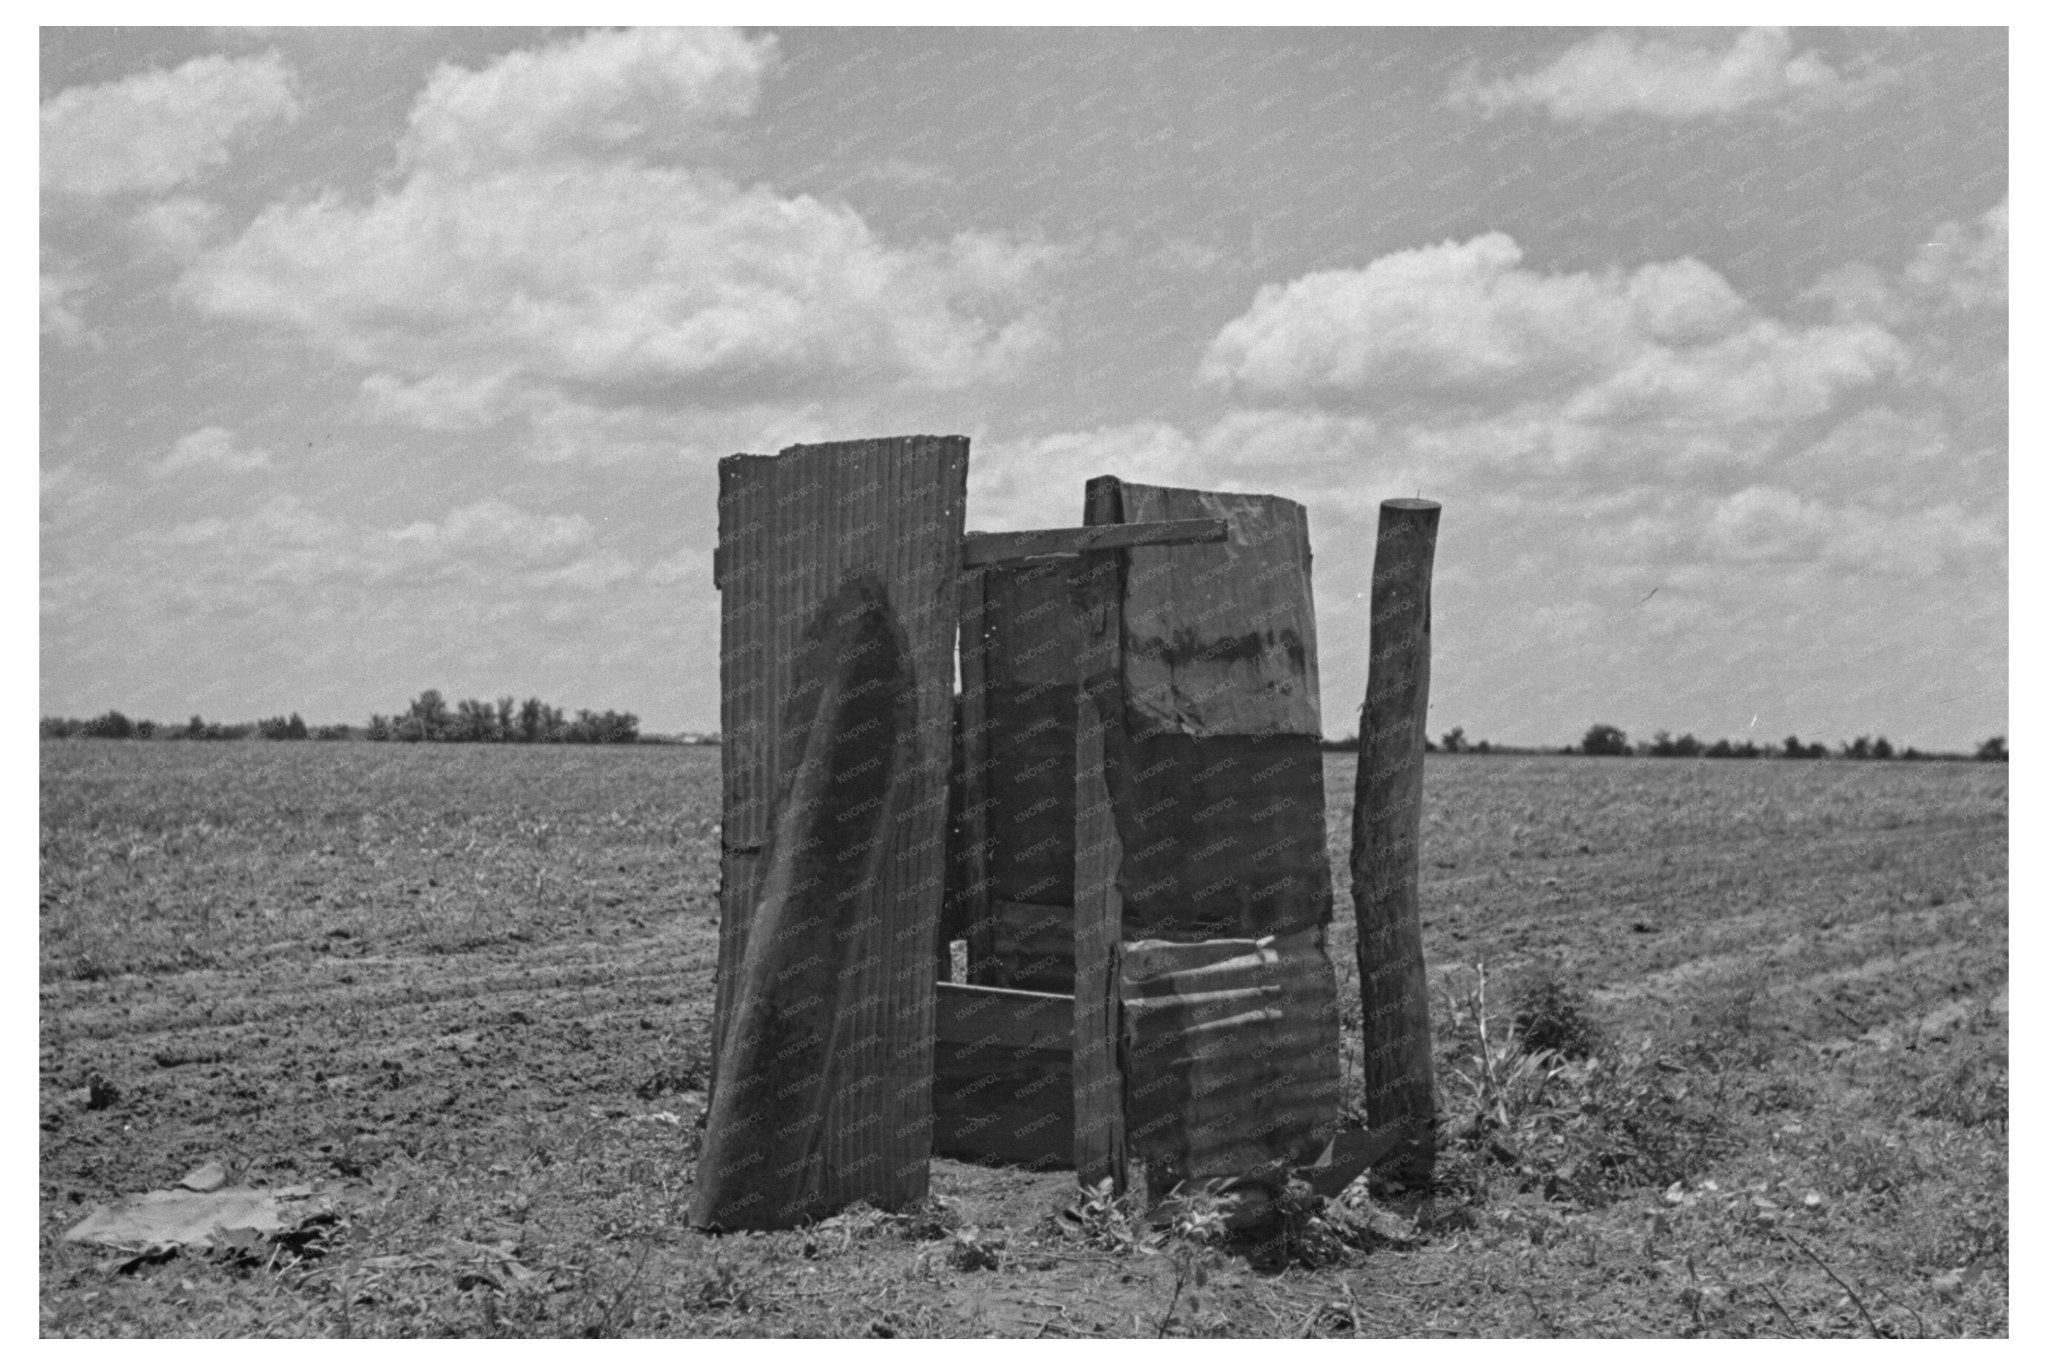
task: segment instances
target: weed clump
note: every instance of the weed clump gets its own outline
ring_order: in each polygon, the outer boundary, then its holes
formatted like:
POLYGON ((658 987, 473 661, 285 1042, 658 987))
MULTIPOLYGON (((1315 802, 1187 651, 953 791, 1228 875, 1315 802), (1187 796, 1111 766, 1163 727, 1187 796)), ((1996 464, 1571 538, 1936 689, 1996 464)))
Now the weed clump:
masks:
POLYGON ((1601 1032, 1590 1016, 1590 1002, 1583 992, 1546 972, 1523 982, 1514 997, 1513 1019, 1516 1031, 1526 1049, 1551 1051, 1566 1059, 1583 1059, 1592 1056, 1601 1044, 1601 1032))
POLYGON ((2004 1057, 1980 1051, 1965 1054, 1919 1087, 1912 1112, 1916 1117, 1944 1120, 1965 1127, 2005 1127, 2009 1122, 2009 1071, 2004 1057))

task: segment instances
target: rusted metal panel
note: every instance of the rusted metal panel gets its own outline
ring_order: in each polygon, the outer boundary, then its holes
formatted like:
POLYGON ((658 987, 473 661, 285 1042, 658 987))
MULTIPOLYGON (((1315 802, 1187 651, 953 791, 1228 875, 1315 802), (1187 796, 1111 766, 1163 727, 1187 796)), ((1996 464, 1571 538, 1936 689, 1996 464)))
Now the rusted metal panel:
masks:
POLYGON ((894 1208, 925 1193, 929 1157, 933 952, 944 891, 952 668, 967 455, 964 437, 909 437, 792 448, 775 457, 737 455, 720 463, 724 816, 715 1068, 693 1220, 702 1227, 786 1227, 860 1199, 894 1208))
POLYGON ((1231 533, 1221 544, 1130 548, 1122 603, 1126 726, 1135 738, 1168 732, 1193 736, 1283 734, 1320 736, 1319 699, 1306 511, 1294 501, 1269 495, 1222 493, 1124 483, 1123 518, 1131 523, 1210 517, 1226 519, 1231 533))
POLYGON ((1154 940, 1125 943, 1122 958, 1127 1133, 1131 1154, 1145 1162, 1149 1188, 1161 1192, 1182 1180, 1253 1175, 1315 1160, 1336 1130, 1340 1080, 1336 1041, 1336 982, 1318 932, 1307 931, 1288 936, 1178 944, 1154 940))

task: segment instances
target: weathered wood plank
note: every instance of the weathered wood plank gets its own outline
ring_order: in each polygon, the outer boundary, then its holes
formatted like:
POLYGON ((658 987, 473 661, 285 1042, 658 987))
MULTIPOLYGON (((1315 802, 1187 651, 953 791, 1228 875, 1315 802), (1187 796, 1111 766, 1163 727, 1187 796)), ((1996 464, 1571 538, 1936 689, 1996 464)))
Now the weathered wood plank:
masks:
POLYGON ((1411 1139, 1391 1158, 1403 1178, 1426 1182, 1434 1162, 1434 1082, 1418 888, 1420 820, 1430 663, 1430 590, 1440 505, 1420 498, 1382 502, 1371 592, 1371 633, 1368 684, 1362 713, 1351 856, 1361 998, 1367 1119, 1375 1131, 1405 1125, 1411 1139))
POLYGON ((1067 556, 1089 551, 1144 545, 1192 544, 1223 541, 1229 529, 1221 518, 1196 517, 1170 521, 1154 521, 1142 525, 1128 524, 1051 528, 1009 532, 969 532, 963 545, 963 563, 970 567, 1048 556, 1067 556))
POLYGON ((940 983, 935 990, 935 1036, 937 1041, 972 1046, 995 1046, 1021 1050, 1048 1049, 1071 1053, 1074 1028, 1072 1002, 1070 995, 953 983, 940 983))
MULTIPOLYGON (((1117 1053, 1121 1028, 1118 980, 1122 911, 1117 881, 1121 850, 1105 767, 1110 749, 1105 732, 1123 724, 1121 621, 1123 550, 1089 551, 1074 567, 1074 595, 1082 642, 1076 728, 1075 809, 1075 1042, 1073 1060, 1074 1164, 1079 1182, 1091 1186, 1108 1178, 1118 1193, 1126 1187, 1123 1076, 1117 1053)), ((1123 521, 1119 480, 1099 477, 1088 483, 1084 521, 1093 526, 1123 521)))
POLYGON ((1129 551, 1123 604, 1127 725, 1135 739, 1168 732, 1201 738, 1216 735, 1320 735, 1316 640, 1310 583, 1306 509, 1280 497, 1124 484, 1122 510, 1127 522, 1168 521, 1204 516, 1225 519, 1231 527, 1228 539, 1208 545, 1134 548, 1129 551))
POLYGON ((977 963, 976 982, 1072 992, 1074 852, 1074 744, 1080 643, 1070 581, 1071 560, 1026 565, 997 565, 984 570, 988 622, 986 667, 987 771, 985 776, 988 877, 992 930, 986 961, 977 963))
POLYGON ((929 1159, 933 952, 943 895, 954 632, 967 451, 964 437, 915 437, 792 448, 775 457, 737 456, 721 462, 722 717, 725 739, 722 908, 713 1083, 692 1222, 724 1228, 782 1228, 860 1199, 894 1208, 925 1193, 929 1159))
POLYGON ((1046 1169, 1069 1166, 1072 1159, 1072 1074, 1073 1002, 1071 996, 943 983, 937 987, 934 1092, 934 1152, 957 1159, 989 1161, 1046 1169))
POLYGON ((964 571, 959 584, 959 655, 960 683, 958 744, 960 757, 960 857, 955 866, 957 919, 964 932, 969 980, 981 980, 994 949, 990 916, 990 776, 992 772, 988 675, 988 571, 964 571))
POLYGON ((1219 514, 1232 524, 1226 544, 1129 549, 1122 587, 1121 721, 1107 729, 1105 770, 1120 842, 1124 1078, 1128 1152, 1145 1162, 1148 1188, 1155 1196, 1179 1181, 1239 1176, 1280 1185, 1279 1168, 1315 1158, 1334 1131, 1338 1110, 1335 981, 1324 943, 1333 906, 1325 833, 1315 632, 1305 511, 1290 500, 1254 494, 1222 494, 1123 483, 1118 491, 1127 521, 1219 514), (1236 941, 1231 955, 1216 963, 1218 938, 1236 941))

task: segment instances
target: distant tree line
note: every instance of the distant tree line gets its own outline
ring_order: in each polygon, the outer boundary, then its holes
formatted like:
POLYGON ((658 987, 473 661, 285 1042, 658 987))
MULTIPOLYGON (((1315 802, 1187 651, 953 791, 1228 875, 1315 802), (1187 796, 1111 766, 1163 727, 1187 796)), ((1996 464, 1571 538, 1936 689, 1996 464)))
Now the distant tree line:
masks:
POLYGON ((458 701, 452 710, 439 690, 429 689, 411 702, 403 713, 371 716, 367 737, 374 741, 420 742, 629 744, 639 741, 639 719, 631 713, 579 709, 571 720, 559 709, 532 696, 522 703, 507 695, 493 702, 471 699, 458 701))
POLYGON ((231 724, 208 721, 195 713, 184 726, 160 724, 154 720, 129 718, 116 709, 91 719, 42 717, 39 727, 41 738, 82 738, 200 740, 243 740, 253 735, 269 740, 344 740, 351 737, 350 727, 343 725, 309 727, 297 713, 250 723, 231 724))
MULTIPOLYGON (((1577 747, 1567 746, 1563 752, 1595 756, 1641 756, 1679 758, 1750 758, 1884 760, 1962 759, 1960 754, 1927 753, 1911 747, 1898 751, 1884 736, 1863 736, 1840 742, 1833 755, 1823 742, 1804 743, 1795 735, 1788 735, 1782 743, 1759 745, 1749 739, 1736 744, 1724 738, 1708 745, 1689 733, 1674 737, 1666 731, 1658 731, 1650 741, 1631 745, 1625 732, 1611 724, 1597 723, 1589 728, 1577 747)), ((2005 737, 1996 735, 1980 744, 1974 756, 1978 761, 2008 761, 2005 737)))

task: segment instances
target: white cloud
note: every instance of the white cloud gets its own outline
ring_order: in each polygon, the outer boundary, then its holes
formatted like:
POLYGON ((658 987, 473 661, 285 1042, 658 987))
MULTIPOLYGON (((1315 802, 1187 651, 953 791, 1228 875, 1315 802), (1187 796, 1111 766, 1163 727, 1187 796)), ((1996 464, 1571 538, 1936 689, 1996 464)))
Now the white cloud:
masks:
POLYGON ((1828 305, 1839 318, 1854 321, 1873 321, 1889 326, 1920 326, 1967 316, 2001 315, 2008 309, 2009 203, 2004 200, 1971 220, 1943 222, 1932 234, 1933 240, 1921 244, 1894 277, 1863 261, 1827 273, 1807 293, 1808 298, 1828 305))
POLYGON ((750 114, 774 54, 773 38, 748 39, 729 29, 665 28, 594 32, 552 49, 511 52, 477 71, 446 65, 437 69, 413 108, 398 150, 401 168, 467 177, 496 168, 570 159, 675 155, 699 147, 706 129, 750 114))
POLYGON ((190 261, 215 240, 221 225, 222 213, 217 205, 196 196, 181 195, 151 204, 137 213, 131 221, 131 228, 145 250, 179 262, 190 261))
POLYGON ((93 349, 101 349, 105 341, 85 322, 79 307, 79 297, 89 287, 90 279, 83 271, 59 262, 54 263, 47 261, 39 276, 39 331, 52 337, 64 346, 85 345, 93 349))
POLYGON ((1781 28, 1751 28, 1736 35, 1724 49, 1662 37, 1645 38, 1610 30, 1574 44, 1548 65, 1528 73, 1482 84, 1469 69, 1453 82, 1447 98, 1452 107, 1471 108, 1490 116, 1517 109, 1541 109, 1560 121, 1591 121, 1631 114, 1678 120, 1726 116, 1748 108, 1773 105, 1800 110, 1853 104, 1893 74, 1871 64, 1844 75, 1811 49, 1794 54, 1790 36, 1781 28))
POLYGON ((1868 323, 1798 329, 1754 313, 1717 272, 1692 258, 1647 264, 1631 272, 1553 274, 1525 269, 1514 239, 1499 233, 1386 255, 1359 269, 1320 272, 1260 290, 1249 311, 1222 328, 1203 358, 1201 376, 1257 396, 1425 413, 1504 413, 1531 403, 1581 424, 1660 420, 1705 424, 1782 422, 1823 412, 1842 393, 1904 362, 1896 338, 1868 323))
POLYGON ((270 467, 272 460, 269 451, 241 444, 233 431, 217 426, 208 426, 181 437, 174 445, 170 453, 151 467, 152 474, 160 479, 190 472, 206 472, 243 473, 270 467))
POLYGON ((93 199, 128 192, 160 192, 174 188, 227 161, 233 147, 267 126, 294 120, 300 112, 292 69, 276 53, 235 60, 219 55, 195 59, 173 70, 152 70, 116 82, 63 90, 41 105, 41 179, 44 190, 93 199))
POLYGON ((1052 346, 1044 282, 1059 253, 984 233, 963 233, 946 242, 899 246, 882 241, 852 209, 644 158, 688 146, 689 130, 750 108, 769 49, 731 35, 606 34, 504 59, 479 73, 442 68, 416 106, 400 157, 410 174, 363 205, 332 197, 265 210, 238 240, 200 260, 181 283, 188 298, 212 313, 291 325, 346 360, 376 371, 365 394, 387 416, 444 429, 489 424, 543 392, 596 405, 739 405, 891 384, 943 389, 999 380, 1052 346))

